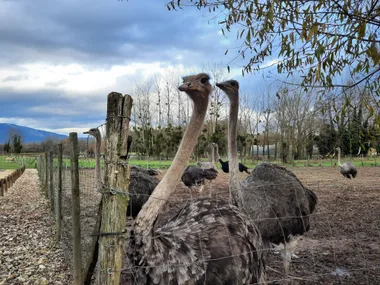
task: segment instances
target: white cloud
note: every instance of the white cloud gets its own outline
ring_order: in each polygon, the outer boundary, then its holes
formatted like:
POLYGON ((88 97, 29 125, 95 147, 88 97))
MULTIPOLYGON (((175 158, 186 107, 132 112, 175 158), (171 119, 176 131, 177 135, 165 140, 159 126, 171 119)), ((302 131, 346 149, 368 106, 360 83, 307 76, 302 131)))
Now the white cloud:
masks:
MULTIPOLYGON (((91 69, 81 64, 75 63, 64 65, 56 65, 40 63, 26 64, 14 67, 6 67, 0 68, 0 81, 2 81, 2 86, 19 90, 48 89, 54 87, 59 90, 71 93, 76 96, 80 93, 104 90, 113 90, 117 83, 117 79, 122 77, 133 80, 137 74, 143 77, 138 79, 145 80, 155 74, 162 73, 169 68, 162 66, 160 62, 152 63, 135 63, 127 65, 115 65, 108 68, 103 68, 91 69), (8 80, 9 78, 18 80, 8 80)), ((184 69, 180 64, 179 69, 184 69)), ((130 81, 130 85, 136 83, 130 81)), ((171 68, 176 68, 173 66, 168 66, 171 68)), ((180 59, 181 55, 176 56, 180 59)))

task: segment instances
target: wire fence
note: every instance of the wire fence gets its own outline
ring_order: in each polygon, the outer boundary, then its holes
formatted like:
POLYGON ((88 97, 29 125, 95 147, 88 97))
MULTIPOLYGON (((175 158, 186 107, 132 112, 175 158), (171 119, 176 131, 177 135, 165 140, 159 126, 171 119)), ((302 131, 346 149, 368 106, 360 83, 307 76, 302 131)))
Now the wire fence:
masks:
MULTIPOLYGON (((305 185, 316 193, 319 199, 317 210, 310 217, 311 230, 299 242, 295 252, 298 257, 292 260, 290 274, 286 279, 283 275, 281 252, 280 248, 271 248, 266 261, 267 280, 268 284, 282 284, 286 281, 296 284, 328 284, 326 282, 335 282, 345 284, 377 284, 380 280, 380 269, 379 264, 380 248, 378 240, 380 236, 380 201, 378 192, 380 183, 379 168, 371 167, 359 168, 359 176, 355 179, 345 179, 337 169, 329 167, 304 167, 292 169, 305 185)), ((94 158, 82 157, 80 160, 79 177, 81 209, 80 214, 82 257, 82 267, 87 266, 91 248, 91 242, 101 194, 96 187, 97 183, 95 169, 94 158)), ((162 224, 183 208, 186 203, 194 201, 201 197, 205 197, 219 201, 227 201, 229 196, 228 187, 228 175, 220 172, 217 180, 206 184, 205 189, 201 194, 196 188, 190 189, 180 183, 174 194, 167 202, 168 206, 158 222, 162 224)), ((71 193, 71 172, 69 158, 64 156, 62 174, 62 234, 61 245, 65 250, 66 256, 69 264, 73 264, 72 240, 71 193)), ((122 284, 139 284, 132 280, 136 268, 125 260, 121 270, 122 284)), ((55 201, 58 201, 58 173, 57 154, 54 158, 53 179, 55 201)), ((38 160, 39 171, 42 182, 47 177, 42 155, 38 160)), ((128 244, 128 233, 124 234, 126 252, 128 244)), ((180 265, 165 264, 160 266, 172 267, 180 265)), ((102 166, 102 183, 104 175, 102 166)), ((242 173, 241 179, 246 178, 242 173)), ((160 179, 165 171, 159 175, 160 179)), ((185 267, 190 264, 181 264, 185 267)), ((276 186, 285 186, 280 184, 276 186)))
MULTIPOLYGON (((334 167, 305 167, 293 169, 298 178, 318 196, 317 209, 310 215, 303 208, 304 199, 298 195, 296 182, 289 183, 275 177, 272 183, 257 183, 250 186, 249 191, 262 194, 253 195, 249 201, 260 210, 254 218, 247 216, 243 219, 232 218, 237 229, 242 225, 247 228, 259 223, 269 226, 283 224, 295 219, 299 221, 304 230, 310 229, 298 242, 293 251, 294 255, 290 265, 289 274, 285 277, 281 246, 259 248, 265 258, 266 284, 380 284, 379 244, 380 230, 379 167, 360 167, 357 179, 346 179, 334 167), (290 205, 294 208, 293 213, 283 210, 290 205), (271 195, 271 191, 279 192, 278 197, 271 195), (280 197, 282 188, 286 197, 280 197)), ((133 198, 134 193, 113 185, 109 181, 118 176, 119 181, 129 180, 129 171, 122 171, 129 168, 127 160, 111 160, 109 153, 100 162, 101 169, 100 176, 95 169, 95 159, 87 157, 63 157, 62 164, 58 164, 60 153, 49 153, 38 157, 37 166, 43 187, 43 192, 52 203, 52 210, 56 219, 61 221, 61 233, 58 238, 74 274, 83 274, 75 284, 91 284, 101 274, 108 276, 120 275, 120 284, 140 284, 141 272, 161 272, 163 277, 170 272, 183 272, 191 268, 205 268, 223 260, 232 266, 240 257, 256 255, 256 253, 245 248, 238 242, 233 243, 234 227, 227 227, 206 233, 208 227, 190 242, 201 243, 217 238, 221 248, 226 247, 228 250, 216 256, 214 255, 220 248, 215 247, 213 252, 186 261, 174 263, 177 254, 182 254, 181 249, 168 244, 164 248, 168 249, 167 258, 154 260, 150 263, 136 264, 130 259, 135 249, 130 243, 130 233, 133 228, 133 221, 129 221, 117 230, 101 231, 97 224, 100 219, 104 222, 105 216, 99 216, 100 201, 102 201, 102 214, 112 214, 107 218, 110 227, 115 223, 120 222, 115 215, 125 216, 127 212, 117 213, 118 206, 111 204, 123 202, 125 197, 133 198), (122 248, 122 264, 112 263, 91 265, 94 259, 93 253, 99 256, 116 254, 118 248, 122 248), (89 277, 86 273, 92 265, 94 271, 89 277), (77 251, 78 241, 80 250, 79 255, 77 251), (110 208, 110 213, 104 211, 110 208), (62 203, 59 207, 60 196, 62 203), (99 246, 98 252, 94 249, 99 246)), ((212 202, 213 208, 205 210, 218 214, 208 218, 218 220, 220 224, 229 225, 231 216, 216 212, 229 203, 228 174, 219 171, 218 178, 210 183, 206 182, 205 189, 202 193, 195 187, 185 187, 182 183, 178 184, 173 195, 165 202, 166 207, 160 214, 154 225, 154 233, 160 233, 159 229, 170 223, 180 225, 191 234, 194 229, 191 225, 192 221, 186 215, 186 205, 194 205, 201 197, 212 202)), ((180 239, 178 231, 166 232, 168 240, 180 239)), ((157 199, 154 194, 138 194, 150 199, 157 199)), ((151 236, 150 242, 161 238, 161 235, 151 236)), ((131 179, 130 183, 135 186, 141 181, 131 179)), ((122 133, 116 137, 122 140, 126 137, 122 133)), ((248 176, 242 173, 239 180, 243 180, 248 176)), ((146 237, 134 235, 134 239, 142 239, 146 237)), ((128 119, 123 114, 118 119, 128 119)), ((114 145, 120 145, 119 141, 114 141, 114 145)), ((157 176, 161 179, 165 171, 157 176)))

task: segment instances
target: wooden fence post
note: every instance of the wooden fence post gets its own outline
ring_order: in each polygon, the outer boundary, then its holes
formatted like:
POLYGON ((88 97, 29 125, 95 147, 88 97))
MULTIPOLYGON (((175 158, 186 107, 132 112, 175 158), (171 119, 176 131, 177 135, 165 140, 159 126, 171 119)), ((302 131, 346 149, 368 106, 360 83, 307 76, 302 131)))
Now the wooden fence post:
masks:
POLYGON ((77 133, 70 133, 69 136, 72 148, 71 153, 71 171, 72 193, 72 227, 73 249, 73 257, 74 279, 74 285, 82 285, 82 266, 81 243, 81 239, 80 216, 80 199, 79 180, 78 147, 78 142, 77 133))
POLYGON ((4 196, 3 180, 4 179, 0 179, 0 196, 4 196))
POLYGON ((105 171, 103 192, 102 199, 102 216, 99 237, 99 248, 98 263, 96 275, 96 284, 101 285, 118 285, 120 281, 120 274, 122 267, 123 247, 124 239, 122 235, 124 233, 126 222, 126 213, 129 197, 123 193, 128 193, 129 183, 129 167, 126 163, 127 153, 127 145, 129 126, 132 104, 132 98, 128 95, 123 96, 119 93, 113 92, 108 95, 106 132, 105 145, 105 171), (111 189, 114 189, 111 194, 111 189))
POLYGON ((56 218, 56 242, 57 246, 60 242, 61 234, 61 216, 62 216, 61 212, 62 206, 61 208, 62 202, 62 161, 63 147, 61 143, 58 146, 59 153, 58 154, 58 186, 56 200, 56 214, 55 212, 56 218))
POLYGON ((46 151, 44 154, 44 183, 45 197, 48 198, 48 156, 46 151))
POLYGON ((51 151, 49 151, 49 188, 50 198, 51 210, 54 214, 54 193, 53 176, 53 169, 54 165, 53 160, 53 152, 51 151))

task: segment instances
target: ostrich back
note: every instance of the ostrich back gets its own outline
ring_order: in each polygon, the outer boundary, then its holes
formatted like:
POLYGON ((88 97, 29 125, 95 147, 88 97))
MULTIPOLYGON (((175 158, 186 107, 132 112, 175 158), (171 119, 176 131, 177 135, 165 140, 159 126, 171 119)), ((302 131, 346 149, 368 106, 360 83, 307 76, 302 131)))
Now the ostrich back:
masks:
POLYGON ((143 172, 137 171, 132 170, 130 174, 130 180, 129 191, 130 195, 129 204, 127 210, 127 215, 135 218, 140 211, 142 207, 147 201, 155 188, 159 184, 159 180, 155 177, 148 175, 143 172))
POLYGON ((211 162, 198 162, 197 165, 203 169, 215 169, 215 165, 211 162))
MULTIPOLYGON (((221 163, 223 172, 228 173, 229 173, 229 161, 222 161, 220 158, 219 161, 221 163)), ((238 164, 239 170, 240 172, 244 172, 243 171, 248 173, 249 174, 251 173, 249 172, 247 167, 241 163, 238 164)))
POLYGON ((148 169, 136 166, 131 166, 131 171, 136 171, 141 172, 148 175, 152 176, 156 176, 160 173, 158 171, 154 169, 149 169, 148 167, 148 169))
POLYGON ((226 161, 225 162, 220 159, 219 160, 219 161, 221 164, 223 172, 228 173, 229 173, 229 163, 230 162, 226 161))
POLYGON ((241 163, 239 163, 239 171, 242 172, 243 172, 243 171, 248 173, 249 174, 251 173, 249 172, 247 167, 241 163))
POLYGON ((341 174, 349 178, 351 178, 350 176, 351 174, 353 178, 355 178, 357 174, 357 170, 355 166, 352 162, 346 162, 339 166, 341 174))
POLYGON ((199 167, 193 166, 188 166, 185 170, 181 178, 182 182, 188 187, 190 187, 196 185, 203 184, 205 179, 210 180, 212 180, 216 178, 218 172, 214 169, 203 169, 199 167))
POLYGON ((206 199, 198 199, 187 204, 175 215, 164 223, 156 222, 163 225, 153 229, 152 235, 137 239, 132 239, 131 247, 135 249, 134 254, 129 253, 136 266, 136 284, 159 284, 163 285, 202 284, 216 285, 225 284, 252 284, 264 280, 264 264, 261 238, 259 232, 255 226, 249 222, 249 218, 236 207, 223 202, 206 199))
POLYGON ((242 184, 243 189, 242 193, 243 197, 242 201, 244 208, 260 230, 264 241, 277 244, 289 241, 291 236, 300 235, 309 230, 310 224, 309 216, 314 210, 317 203, 317 197, 315 193, 303 186, 299 179, 289 170, 279 165, 266 163, 260 163, 252 172, 242 184))

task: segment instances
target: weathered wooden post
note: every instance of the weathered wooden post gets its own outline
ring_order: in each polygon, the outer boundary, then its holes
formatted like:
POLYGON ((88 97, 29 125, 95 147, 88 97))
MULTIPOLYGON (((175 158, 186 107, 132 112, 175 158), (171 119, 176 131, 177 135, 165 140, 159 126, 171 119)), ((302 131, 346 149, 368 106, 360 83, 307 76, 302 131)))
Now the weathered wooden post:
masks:
POLYGON ((4 192, 3 179, 0 179, 0 196, 4 196, 4 192))
POLYGON ((46 151, 44 154, 44 185, 45 195, 47 199, 48 197, 48 156, 46 151))
POLYGON ((105 170, 104 185, 102 191, 102 216, 99 237, 99 248, 98 263, 96 277, 96 284, 101 285, 118 285, 120 281, 120 272, 122 267, 123 245, 123 235, 126 224, 126 211, 129 198, 127 194, 129 186, 129 167, 126 162, 127 156, 127 144, 132 102, 132 98, 128 95, 123 96, 119 93, 113 92, 108 95, 106 132, 105 145, 105 170))
POLYGON ((58 184, 56 200, 55 217, 56 215, 56 244, 59 245, 61 236, 61 216, 62 216, 61 212, 62 206, 61 208, 62 202, 62 161, 63 147, 61 143, 58 146, 58 175, 57 180, 58 178, 58 184))
POLYGON ((72 148, 71 151, 71 172, 72 194, 72 227, 73 249, 73 257, 74 279, 74 285, 82 285, 82 266, 81 243, 80 215, 80 201, 79 180, 78 147, 78 142, 77 133, 70 133, 69 136, 72 148))
POLYGON ((53 157, 53 152, 51 151, 49 151, 49 187, 51 210, 54 214, 54 193, 53 176, 53 170, 54 166, 53 157))

